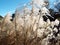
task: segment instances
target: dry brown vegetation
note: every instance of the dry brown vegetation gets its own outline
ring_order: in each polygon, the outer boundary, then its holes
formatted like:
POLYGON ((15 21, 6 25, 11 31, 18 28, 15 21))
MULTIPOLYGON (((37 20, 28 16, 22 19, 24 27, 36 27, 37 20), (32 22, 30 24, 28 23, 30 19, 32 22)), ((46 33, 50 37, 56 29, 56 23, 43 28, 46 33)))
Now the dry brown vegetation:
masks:
MULTIPOLYGON (((34 19, 34 16, 32 16, 32 18, 31 17, 29 18, 28 17, 25 17, 28 18, 27 20, 29 21, 27 21, 24 19, 24 20, 22 20, 23 18, 21 19, 21 18, 19 18, 20 20, 19 20, 15 17, 16 19, 14 19, 14 21, 10 21, 10 18, 8 20, 7 17, 9 17, 9 16, 7 16, 3 20, 0 27, 0 45, 60 45, 60 40, 59 39, 57 41, 53 39, 50 43, 49 40, 47 40, 47 37, 50 32, 49 31, 48 27, 49 27, 50 23, 45 22, 47 23, 47 27, 44 27, 44 24, 42 26, 39 27, 38 25, 39 25, 39 23, 37 23, 37 25, 36 25, 36 22, 37 20, 36 20, 38 18, 34 19), (39 31, 41 30, 41 31, 46 30, 43 33, 38 32, 38 29, 39 31), (32 22, 30 23, 30 21, 32 22), (36 26, 38 26, 36 27, 36 26), (45 33, 47 33, 45 34, 45 33), (39 35, 39 34, 41 34, 39 35), (31 20, 32 19, 32 20, 31 20), (25 21, 26 21, 26 22, 25 21), (44 27, 44 28, 43 27, 44 27), (48 32, 48 33, 47 32, 48 32)), ((39 17, 39 15, 35 17, 39 17)), ((38 22, 39 22, 40 18, 39 18, 38 22)), ((41 20, 42 21, 42 20, 41 20)), ((40 25, 41 25, 41 24, 40 25)), ((45 25, 46 26, 46 25, 45 25)), ((57 38, 58 38, 58 37, 57 38)))
POLYGON ((5 16, 0 24, 0 45, 60 45, 60 23, 58 19, 56 19, 56 20, 51 22, 49 19, 49 17, 46 22, 43 20, 43 16, 46 16, 47 15, 51 17, 52 18, 54 17, 50 16, 49 11, 45 6, 46 6, 46 4, 43 0, 43 4, 39 2, 40 3, 39 6, 41 5, 42 7, 40 10, 40 11, 34 8, 33 7, 34 7, 33 3, 34 3, 32 0, 32 5, 32 10, 27 9, 30 11, 27 11, 26 9, 26 12, 23 8, 24 12, 23 10, 23 14, 20 14, 22 13, 17 11, 15 12, 15 16, 12 22, 11 20, 10 22, 11 16, 9 13, 5 16), (36 10, 37 10, 37 13, 36 12, 36 10), (20 15, 24 15, 22 16, 20 15))

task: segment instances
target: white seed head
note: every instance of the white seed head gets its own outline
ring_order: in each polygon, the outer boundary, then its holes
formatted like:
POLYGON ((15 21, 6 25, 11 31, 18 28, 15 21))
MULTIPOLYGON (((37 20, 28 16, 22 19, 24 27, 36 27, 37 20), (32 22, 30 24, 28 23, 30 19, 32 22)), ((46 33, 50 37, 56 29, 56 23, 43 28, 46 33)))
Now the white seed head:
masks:
POLYGON ((52 29, 56 32, 58 32, 58 29, 56 28, 52 29))
POLYGON ((59 20, 57 18, 54 23, 55 23, 56 26, 60 25, 59 24, 59 20))

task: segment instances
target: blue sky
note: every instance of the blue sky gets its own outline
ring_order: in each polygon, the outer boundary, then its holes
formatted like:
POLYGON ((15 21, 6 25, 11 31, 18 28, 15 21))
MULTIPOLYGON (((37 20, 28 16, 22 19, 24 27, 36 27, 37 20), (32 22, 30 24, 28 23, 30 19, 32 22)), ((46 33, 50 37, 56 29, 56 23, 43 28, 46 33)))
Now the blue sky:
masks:
MULTIPOLYGON (((21 6, 30 1, 31 0, 0 0, 0 15, 5 16, 7 12, 9 12, 14 13, 17 7, 20 6, 21 6)), ((53 5, 55 4, 53 3, 57 1, 55 0, 50 0, 50 9, 51 7, 54 8, 53 5)))
POLYGON ((21 6, 26 3, 30 1, 31 0, 0 0, 0 15, 5 16, 7 12, 9 12, 14 13, 17 7, 20 6, 21 6))

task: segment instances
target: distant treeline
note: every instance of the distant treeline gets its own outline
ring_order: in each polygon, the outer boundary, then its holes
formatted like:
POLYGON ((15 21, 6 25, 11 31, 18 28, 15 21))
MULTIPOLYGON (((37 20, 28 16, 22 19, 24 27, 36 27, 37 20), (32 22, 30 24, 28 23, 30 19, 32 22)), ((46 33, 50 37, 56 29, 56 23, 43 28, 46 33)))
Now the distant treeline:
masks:
POLYGON ((0 14, 0 20, 3 19, 3 18, 0 14))

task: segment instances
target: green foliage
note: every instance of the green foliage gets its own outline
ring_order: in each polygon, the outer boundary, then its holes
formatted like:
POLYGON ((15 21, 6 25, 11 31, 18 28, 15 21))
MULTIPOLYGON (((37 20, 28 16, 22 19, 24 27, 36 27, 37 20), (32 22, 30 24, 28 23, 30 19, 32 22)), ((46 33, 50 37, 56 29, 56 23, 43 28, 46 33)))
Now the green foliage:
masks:
POLYGON ((57 18, 60 22, 60 17, 58 18, 57 18))

